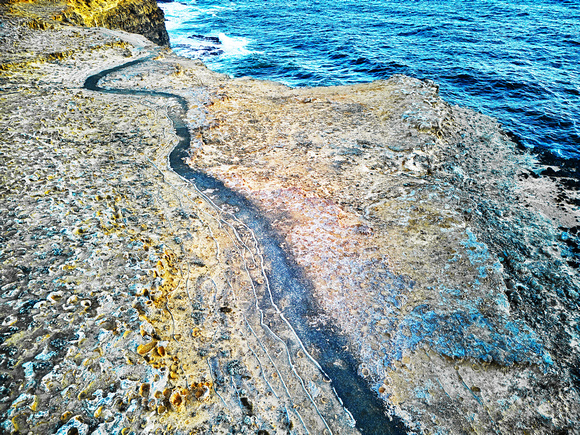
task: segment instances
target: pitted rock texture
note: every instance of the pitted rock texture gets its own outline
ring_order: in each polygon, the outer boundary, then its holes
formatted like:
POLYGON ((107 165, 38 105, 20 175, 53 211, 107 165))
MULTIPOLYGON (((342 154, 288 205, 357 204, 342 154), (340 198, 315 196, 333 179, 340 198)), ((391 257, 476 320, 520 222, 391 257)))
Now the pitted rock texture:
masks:
POLYGON ((570 430, 577 418, 578 380, 576 370, 579 353, 576 338, 578 273, 566 260, 570 255, 561 227, 578 225, 578 212, 558 207, 555 181, 534 176, 542 167, 529 155, 518 150, 493 119, 442 102, 434 85, 398 75, 387 81, 341 88, 291 89, 260 81, 238 80, 225 84, 210 109, 209 127, 200 130, 200 145, 191 149, 190 165, 205 169, 256 202, 285 237, 288 247, 314 283, 316 297, 327 316, 341 327, 361 361, 360 371, 381 396, 397 406, 402 415, 422 415, 415 429, 428 431, 434 426, 454 431, 511 431, 521 428, 532 431, 570 430), (537 213, 540 196, 546 213, 537 213))
POLYGON ((291 89, 273 83, 230 79, 123 32, 67 26, 45 19, 37 8, 36 17, 6 16, 0 29, 0 157, 4 171, 0 172, 0 425, 5 433, 325 433, 359 433, 316 361, 326 350, 321 344, 303 345, 293 316, 302 309, 312 330, 330 328, 358 364, 357 372, 388 413, 404 418, 410 433, 573 433, 580 424, 578 388, 578 274, 571 257, 568 228, 579 225, 576 209, 556 207, 564 186, 536 175, 544 169, 529 155, 518 150, 493 119, 442 102, 434 84, 398 75, 386 81, 350 87, 291 89), (294 308, 292 296, 272 287, 268 278, 278 273, 261 242, 234 206, 216 205, 219 191, 197 189, 170 169, 167 156, 177 141, 170 115, 177 110, 175 101, 155 95, 116 95, 82 89, 87 76, 131 60, 150 59, 103 78, 100 87, 168 92, 185 97, 190 108, 186 118, 192 136, 188 165, 213 176, 249 200, 276 233, 283 253, 301 270, 313 304, 294 308))
POLYGON ((209 92, 198 83, 218 83, 224 78, 191 61, 186 75, 175 57, 163 61, 163 52, 139 37, 109 31, 66 28, 40 32, 24 25, 3 27, 4 35, 18 35, 20 44, 40 51, 10 54, 23 61, 3 63, 0 155, 4 169, 1 180, 0 311, 1 315, 0 374, 0 423, 3 433, 107 434, 112 433, 267 433, 359 433, 328 381, 273 306, 264 303, 267 290, 266 265, 249 231, 213 205, 210 198, 169 170, 167 157, 177 138, 167 113, 176 103, 166 98, 110 95, 81 89, 90 73, 148 54, 159 58, 151 64, 174 79, 184 75, 199 84, 188 88, 191 122, 203 123, 209 92), (45 45, 56 46, 70 33, 67 57, 49 60, 40 53, 45 45))

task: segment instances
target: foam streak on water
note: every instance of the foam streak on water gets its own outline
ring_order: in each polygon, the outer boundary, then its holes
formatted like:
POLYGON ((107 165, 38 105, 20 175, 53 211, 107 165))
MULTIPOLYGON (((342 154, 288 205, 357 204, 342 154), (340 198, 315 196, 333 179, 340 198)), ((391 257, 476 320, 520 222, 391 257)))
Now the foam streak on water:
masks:
POLYGON ((441 85, 442 96, 450 102, 470 107, 499 118, 503 125, 522 139, 525 144, 560 156, 580 158, 580 79, 578 71, 580 60, 580 4, 576 1, 536 0, 457 0, 449 2, 380 0, 240 0, 235 3, 215 0, 186 0, 182 3, 162 4, 168 18, 168 28, 174 49, 182 55, 202 58, 210 68, 236 76, 248 76, 279 81, 292 86, 309 86, 351 84, 386 78, 397 72, 424 79, 433 79, 441 85), (228 50, 219 33, 236 42, 243 50, 228 50), (204 42, 199 36, 212 38, 204 42))

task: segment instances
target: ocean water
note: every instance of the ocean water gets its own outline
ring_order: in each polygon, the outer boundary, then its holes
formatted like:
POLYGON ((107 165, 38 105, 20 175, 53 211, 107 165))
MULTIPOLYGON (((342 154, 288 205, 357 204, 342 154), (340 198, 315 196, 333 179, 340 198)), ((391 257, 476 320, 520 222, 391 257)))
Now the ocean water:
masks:
POLYGON ((396 72, 423 79, 431 79, 439 84, 442 97, 451 103, 469 107, 495 117, 526 146, 557 159, 575 170, 580 157, 580 0, 451 0, 447 1, 425 0, 185 0, 159 4, 165 12, 172 48, 181 55, 202 59, 211 69, 236 77, 245 76, 278 81, 293 87, 353 84, 387 78, 396 72))

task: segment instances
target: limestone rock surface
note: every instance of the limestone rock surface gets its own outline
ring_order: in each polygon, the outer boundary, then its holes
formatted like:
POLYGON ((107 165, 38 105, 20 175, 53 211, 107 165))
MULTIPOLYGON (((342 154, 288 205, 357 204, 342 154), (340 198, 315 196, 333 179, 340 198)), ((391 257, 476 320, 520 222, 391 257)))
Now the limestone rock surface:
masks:
POLYGON ((580 425, 579 279, 574 254, 579 221, 576 192, 539 173, 546 169, 532 156, 519 148, 492 118, 443 102, 434 83, 401 76, 356 86, 294 90, 275 83, 229 77, 211 72, 200 62, 181 58, 140 36, 107 29, 75 27, 52 19, 61 6, 37 3, 3 5, 0 38, 0 432, 16 434, 291 433, 574 433, 580 425), (175 162, 169 158, 186 130, 190 148, 175 162), (86 78, 124 64, 99 78, 97 91, 85 88, 86 78), (347 399, 351 380, 364 387, 347 399))
POLYGON ((43 22, 47 19, 52 19, 79 26, 98 27, 121 30, 142 35, 160 46, 169 46, 169 38, 165 25, 163 12, 158 6, 156 0, 98 0, 94 1, 72 0, 52 2, 43 0, 37 0, 32 2, 15 0, 2 0, 1 4, 7 5, 13 14, 36 16, 43 22))

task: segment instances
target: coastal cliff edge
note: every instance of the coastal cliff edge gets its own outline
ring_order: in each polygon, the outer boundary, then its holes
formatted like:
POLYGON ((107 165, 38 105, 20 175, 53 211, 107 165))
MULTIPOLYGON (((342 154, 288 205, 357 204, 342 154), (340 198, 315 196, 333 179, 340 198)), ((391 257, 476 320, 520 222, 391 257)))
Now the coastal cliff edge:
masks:
POLYGON ((353 86, 293 89, 273 82, 231 78, 208 70, 201 62, 176 56, 169 48, 162 16, 153 2, 129 1, 93 3, 13 2, 0 4, 0 374, 0 433, 76 434, 141 433, 372 433, 573 433, 580 424, 578 299, 580 292, 576 258, 577 192, 538 174, 547 169, 515 143, 492 118, 442 101, 436 83, 396 75, 387 80, 353 86))

